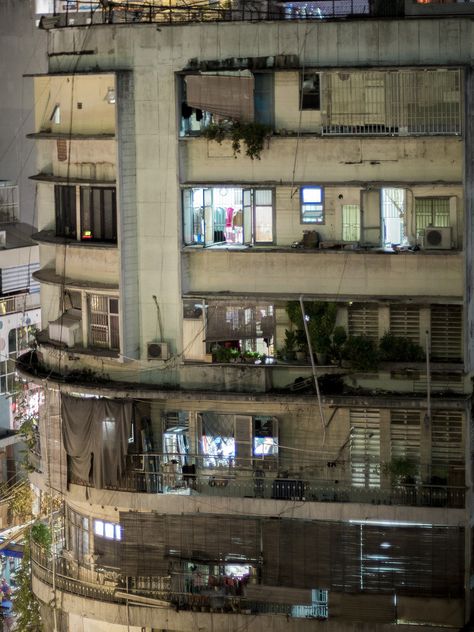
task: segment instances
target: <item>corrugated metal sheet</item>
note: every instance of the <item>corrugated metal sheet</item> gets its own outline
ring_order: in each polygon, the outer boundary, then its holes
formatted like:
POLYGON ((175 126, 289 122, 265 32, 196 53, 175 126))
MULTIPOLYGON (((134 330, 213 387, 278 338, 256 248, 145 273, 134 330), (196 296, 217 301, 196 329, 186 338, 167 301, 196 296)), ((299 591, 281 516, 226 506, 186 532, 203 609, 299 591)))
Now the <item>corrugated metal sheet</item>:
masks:
POLYGON ((1 273, 1 277, 2 293, 8 293, 28 290, 32 293, 39 292, 39 283, 32 278, 32 273, 39 270, 39 262, 6 268, 2 268, 1 273))

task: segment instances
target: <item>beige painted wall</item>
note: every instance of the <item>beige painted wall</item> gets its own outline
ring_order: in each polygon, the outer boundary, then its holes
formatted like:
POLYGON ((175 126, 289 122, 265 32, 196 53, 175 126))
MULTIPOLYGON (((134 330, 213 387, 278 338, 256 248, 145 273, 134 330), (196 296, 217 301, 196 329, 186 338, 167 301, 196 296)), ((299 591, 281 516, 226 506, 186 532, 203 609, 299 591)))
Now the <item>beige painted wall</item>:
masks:
POLYGON ((65 274, 66 278, 78 281, 89 281, 92 286, 95 282, 102 283, 113 283, 118 285, 119 279, 119 256, 118 249, 113 247, 95 247, 88 243, 85 247, 77 246, 58 246, 56 249, 56 274, 61 275, 65 274))
POLYGON ((461 254, 445 254, 441 252, 434 254, 412 253, 394 255, 344 251, 303 251, 299 250, 287 252, 229 251, 205 250, 186 250, 183 255, 183 292, 225 292, 231 287, 232 291, 238 294, 254 293, 266 295, 273 293, 285 295, 313 294, 327 296, 335 295, 352 297, 401 296, 409 297, 426 296, 460 298, 463 293, 463 258, 461 254))
POLYGON ((36 118, 36 131, 47 131, 55 133, 76 133, 80 134, 95 133, 115 133, 115 105, 107 102, 106 96, 109 87, 115 90, 115 78, 113 74, 103 75, 98 74, 87 76, 76 75, 62 76, 40 77, 35 80, 36 118), (60 105, 60 122, 56 123, 51 119, 55 106, 60 105))

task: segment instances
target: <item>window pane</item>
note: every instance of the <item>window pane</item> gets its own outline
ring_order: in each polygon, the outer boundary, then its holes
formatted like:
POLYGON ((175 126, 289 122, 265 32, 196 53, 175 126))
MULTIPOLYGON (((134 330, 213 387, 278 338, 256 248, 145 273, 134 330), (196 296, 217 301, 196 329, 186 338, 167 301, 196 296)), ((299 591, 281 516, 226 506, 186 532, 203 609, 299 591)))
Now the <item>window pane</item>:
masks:
POLYGON ((254 193, 255 197, 255 205, 272 205, 272 189, 256 189, 254 193))
POLYGON ((302 189, 302 199, 303 203, 322 203, 322 187, 306 187, 302 189))
POLYGON ((91 212, 91 192, 90 188, 81 188, 81 192, 80 196, 81 200, 81 239, 86 240, 92 238, 93 234, 93 230, 91 212))
POLYGON ((273 210, 271 206, 255 206, 255 241, 260 243, 264 242, 271 243, 273 240, 273 210))
POLYGON ((76 238, 76 186, 56 186, 55 189, 56 225, 56 235, 71 238, 76 238))
POLYGON ((301 109, 305 109, 320 110, 320 78, 319 73, 312 73, 304 73, 301 82, 301 92, 300 99, 301 109))
POLYGON ((104 536, 104 522, 100 520, 95 520, 94 523, 94 534, 102 537, 104 536))
POLYGON ((111 523, 106 522, 105 524, 104 522, 104 536, 109 539, 114 539, 115 531, 115 525, 111 523))

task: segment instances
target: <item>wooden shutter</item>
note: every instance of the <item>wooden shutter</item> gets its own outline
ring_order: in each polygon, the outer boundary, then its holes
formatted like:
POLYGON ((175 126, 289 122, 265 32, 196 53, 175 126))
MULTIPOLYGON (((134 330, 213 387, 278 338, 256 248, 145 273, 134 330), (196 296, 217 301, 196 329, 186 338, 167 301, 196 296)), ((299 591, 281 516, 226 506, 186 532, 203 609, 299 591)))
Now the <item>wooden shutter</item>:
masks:
POLYGON ((374 340, 378 340, 379 336, 378 314, 379 312, 377 304, 363 303, 354 303, 349 307, 348 314, 348 320, 349 334, 352 336, 358 336, 363 335, 374 340))
POLYGON ((462 357, 462 307, 459 305, 433 305, 431 308, 431 355, 433 359, 445 360, 460 360, 462 357))
POLYGON ((419 344, 420 311, 418 306, 408 305, 394 305, 390 307, 390 332, 395 336, 408 338, 414 342, 419 344))
POLYGON ((419 466, 420 462, 420 415, 419 411, 400 410, 393 410, 391 413, 391 425, 390 429, 391 437, 391 457, 399 459, 407 459, 419 466))
POLYGON ((356 409, 350 411, 351 439, 350 444, 351 466, 352 485, 359 487, 380 487, 380 415, 379 410, 373 409, 356 409))

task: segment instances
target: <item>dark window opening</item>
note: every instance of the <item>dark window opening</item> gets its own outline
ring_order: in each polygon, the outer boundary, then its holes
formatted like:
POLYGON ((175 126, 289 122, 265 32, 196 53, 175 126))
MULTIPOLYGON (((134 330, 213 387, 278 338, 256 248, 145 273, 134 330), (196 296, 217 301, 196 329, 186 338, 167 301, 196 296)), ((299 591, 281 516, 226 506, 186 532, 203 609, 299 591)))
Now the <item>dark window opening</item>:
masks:
POLYGON ((320 110, 320 74, 313 72, 309 73, 303 73, 301 81, 300 106, 300 110, 320 110))
POLYGON ((103 188, 92 187, 88 188, 81 188, 81 241, 116 241, 117 237, 116 226, 116 194, 114 188, 103 188))
POLYGON ((76 187, 72 186, 55 186, 55 198, 56 220, 56 236, 76 239, 76 187))

